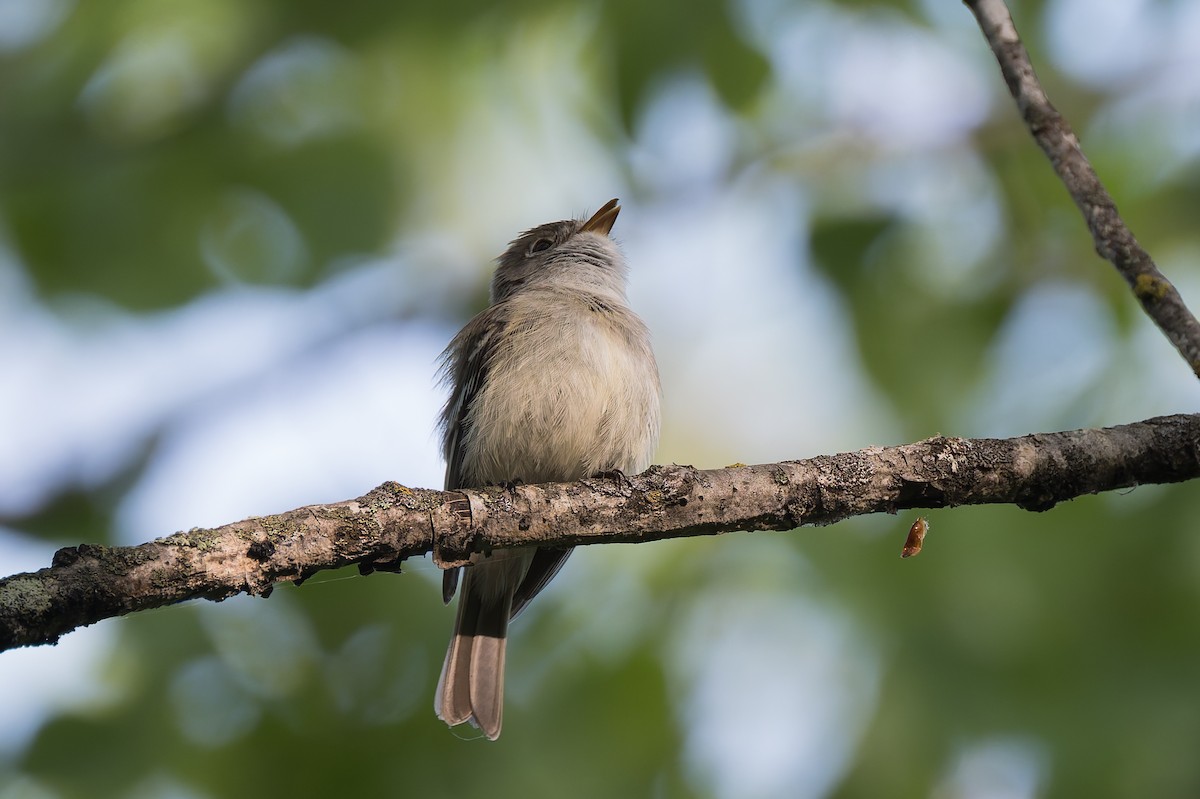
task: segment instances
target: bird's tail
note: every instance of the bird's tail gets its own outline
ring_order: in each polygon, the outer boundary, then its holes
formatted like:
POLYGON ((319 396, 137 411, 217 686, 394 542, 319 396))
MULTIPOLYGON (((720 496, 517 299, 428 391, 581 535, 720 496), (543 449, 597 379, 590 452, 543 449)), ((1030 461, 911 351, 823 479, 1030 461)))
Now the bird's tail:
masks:
POLYGON ((503 591, 497 596, 484 597, 472 584, 472 569, 468 569, 459 601, 454 632, 449 645, 437 690, 435 708, 438 717, 451 726, 468 722, 479 728, 491 740, 498 739, 502 724, 505 662, 507 629, 512 603, 512 591, 503 591))

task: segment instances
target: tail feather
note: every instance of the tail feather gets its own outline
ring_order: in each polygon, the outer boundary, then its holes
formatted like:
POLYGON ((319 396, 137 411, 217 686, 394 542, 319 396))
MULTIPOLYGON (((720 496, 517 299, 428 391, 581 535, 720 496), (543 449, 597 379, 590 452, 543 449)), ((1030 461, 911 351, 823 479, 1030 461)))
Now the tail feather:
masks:
POLYGON ((452 726, 469 721, 484 732, 489 739, 494 740, 499 736, 502 724, 507 625, 512 605, 511 592, 485 601, 473 587, 469 574, 460 599, 455 628, 438 685, 435 709, 439 718, 452 726))
MULTIPOLYGON (((485 634, 476 635, 473 640, 470 663, 469 692, 472 720, 490 740, 498 739, 502 724, 506 645, 506 636, 503 629, 500 636, 485 634)), ((509 602, 504 604, 503 617, 506 626, 509 602)))
MULTIPOLYGON (((460 603, 456 617, 455 630, 450 642, 437 688, 435 710, 438 717, 451 726, 457 725, 468 721, 472 715, 469 694, 469 666, 474 637, 468 625, 464 634, 464 617, 468 602, 465 597, 460 603)), ((474 618, 477 614, 476 610, 467 618, 474 618)))

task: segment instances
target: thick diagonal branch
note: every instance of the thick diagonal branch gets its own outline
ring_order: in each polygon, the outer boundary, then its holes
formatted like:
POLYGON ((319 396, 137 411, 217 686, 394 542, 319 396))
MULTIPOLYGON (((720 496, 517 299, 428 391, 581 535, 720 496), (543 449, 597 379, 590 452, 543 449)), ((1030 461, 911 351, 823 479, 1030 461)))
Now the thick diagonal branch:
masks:
POLYGON ((1003 76, 1027 126, 1084 216, 1098 253, 1113 264, 1128 283, 1148 316, 1154 321, 1188 363, 1194 373, 1200 378, 1200 323, 1187 307, 1175 287, 1159 270, 1149 255, 1139 244, 1120 216, 1114 202, 1083 153, 1075 133, 1051 103, 1040 84, 1005 3, 1001 0, 964 0, 975 16, 1000 66, 1003 76))
POLYGON ((898 447, 869 449, 799 461, 708 470, 682 466, 653 467, 642 475, 602 477, 574 483, 497 487, 451 492, 409 488, 389 482, 358 499, 327 505, 311 506, 219 527, 182 532, 135 547, 78 546, 58 551, 50 568, 0 579, 0 649, 54 642, 61 634, 106 618, 195 598, 220 599, 244 592, 266 596, 277 581, 299 581, 321 570, 358 563, 364 571, 394 567, 403 559, 432 552, 442 566, 462 562, 473 550, 533 544, 556 546, 647 541, 741 530, 788 530, 804 525, 823 525, 861 514, 977 504, 1011 504, 1038 511, 1081 495, 1142 484, 1179 482, 1200 477, 1200 415, 1175 415, 1118 427, 995 439, 934 438, 898 447))

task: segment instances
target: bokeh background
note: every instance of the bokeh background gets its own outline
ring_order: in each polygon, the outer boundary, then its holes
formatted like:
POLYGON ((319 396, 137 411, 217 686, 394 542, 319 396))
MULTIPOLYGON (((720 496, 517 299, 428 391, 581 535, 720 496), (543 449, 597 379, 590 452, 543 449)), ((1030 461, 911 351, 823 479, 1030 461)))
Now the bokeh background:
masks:
MULTIPOLYGON (((623 200, 616 232, 632 264, 631 300, 653 330, 666 392, 660 461, 715 467, 901 443, 932 435, 996 436, 1124 422, 1198 408, 1195 380, 1094 251, 1076 211, 1023 128, 971 15, 960 3, 768 0, 320 3, 295 0, 0 0, 0 572, 43 568, 56 547, 88 541, 119 544, 361 494, 385 480, 438 487, 436 355, 485 301, 491 261, 521 229, 623 200)), ((403 575, 327 572, 262 599, 197 602, 94 625, 48 647, 0 654, 0 797, 470 796, 875 797, 1196 796, 1200 791, 1200 494, 1184 484, 1082 498, 1040 515, 1005 507, 934 512, 925 554, 904 563, 897 557, 911 517, 860 518, 825 529, 583 549, 513 629, 505 735, 494 745, 434 719, 431 698, 454 611, 440 605, 436 567, 416 560, 403 575)), ((1052 98, 1070 119, 1134 230, 1194 306, 1200 304, 1200 5, 1184 0, 1014 2, 1014 13, 1052 98)))

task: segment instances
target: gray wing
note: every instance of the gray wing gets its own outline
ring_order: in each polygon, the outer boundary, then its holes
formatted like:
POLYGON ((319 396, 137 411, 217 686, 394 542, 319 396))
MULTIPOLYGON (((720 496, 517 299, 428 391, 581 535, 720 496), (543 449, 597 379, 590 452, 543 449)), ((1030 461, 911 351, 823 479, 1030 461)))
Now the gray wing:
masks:
MULTIPOLYGON (((462 444, 471 423, 471 407, 486 377, 508 319, 506 303, 500 303, 489 308, 473 318, 451 342, 441 356, 441 379, 451 387, 451 393, 443 409, 440 422, 444 455, 447 463, 444 488, 451 490, 466 487, 463 483, 463 454, 462 444)), ((570 553, 570 549, 538 549, 526 575, 514 594, 511 614, 514 618, 535 595, 541 591, 560 569, 570 553)), ((449 603, 455 594, 460 576, 460 568, 443 571, 443 601, 449 603)), ((511 475, 512 479, 520 479, 521 475, 511 475)))
MULTIPOLYGON (((506 305, 500 302, 475 316, 450 343, 441 358, 442 381, 451 385, 451 393, 441 414, 442 443, 447 466, 444 486, 448 491, 468 486, 463 486, 463 452, 461 444, 471 424, 471 407, 485 379, 508 318, 506 305)), ((527 574, 514 593, 511 617, 515 617, 528 603, 559 571, 572 550, 539 548, 535 554, 527 574)), ((443 601, 449 603, 455 594, 460 576, 460 568, 443 571, 443 601)), ((511 475, 512 479, 520 479, 521 475, 511 475)))
POLYGON ((560 549, 538 548, 535 554, 525 577, 514 593, 510 614, 510 618, 515 618, 524 608, 550 581, 562 567, 573 549, 560 549))
POLYGON ((444 487, 447 491, 463 487, 462 478, 463 453, 461 443, 470 425, 470 410, 479 390, 483 385, 503 329, 507 321, 507 310, 503 304, 491 307, 477 315, 455 336, 441 356, 441 381, 451 387, 451 393, 442 411, 440 421, 444 457, 447 463, 444 487))
MULTIPOLYGON (((507 320, 506 310, 503 305, 495 305, 478 314, 455 336, 441 356, 441 381, 451 387, 451 393, 441 413, 440 424, 444 457, 447 463, 444 486, 447 491, 463 487, 463 453, 461 443, 470 424, 470 408, 484 381, 501 332, 507 320)), ((448 604, 453 597, 459 581, 460 567, 443 571, 443 601, 448 604)))

